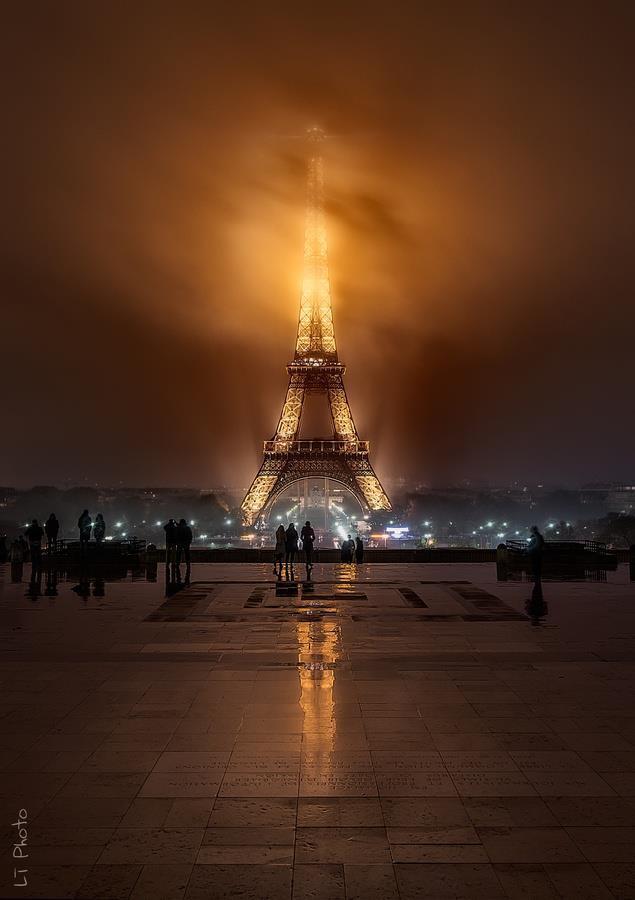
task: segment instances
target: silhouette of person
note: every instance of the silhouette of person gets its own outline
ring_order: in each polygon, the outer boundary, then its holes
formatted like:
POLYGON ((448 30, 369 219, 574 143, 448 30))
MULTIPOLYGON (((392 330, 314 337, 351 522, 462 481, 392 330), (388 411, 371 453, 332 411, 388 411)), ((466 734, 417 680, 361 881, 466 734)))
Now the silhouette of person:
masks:
POLYGON ((352 539, 351 535, 349 534, 346 540, 342 543, 341 548, 341 561, 349 563, 353 561, 353 555, 355 544, 352 539))
POLYGON ((363 562, 364 550, 364 546, 361 537, 358 535, 355 540, 355 561, 359 564, 363 562))
POLYGON ((23 535, 19 535, 18 540, 19 545, 22 551, 22 560, 27 561, 30 557, 29 546, 23 535))
POLYGON ((32 568, 32 579, 34 579, 36 572, 41 569, 42 547, 42 540, 44 535, 44 531, 36 519, 33 519, 31 525, 27 528, 25 532, 29 542, 30 553, 32 568))
POLYGON ((176 575, 177 553, 177 543, 178 525, 174 519, 170 518, 168 522, 164 525, 164 529, 166 542, 166 577, 170 580, 175 580, 176 575))
POLYGON ((294 573, 294 564, 298 548, 298 534, 296 529, 294 523, 290 523, 285 534, 285 566, 287 577, 289 573, 289 563, 291 568, 291 576, 293 581, 294 573))
POLYGON ((315 537, 315 532, 311 525, 310 521, 307 520, 301 531, 301 538, 305 555, 305 559, 307 578, 309 580, 313 564, 313 553, 315 537))
POLYGON ((93 533, 95 540, 97 544, 101 544, 104 539, 106 530, 106 526, 105 521, 102 514, 98 512, 93 528, 93 533))
POLYGON ((80 552, 83 553, 87 552, 87 546, 91 535, 92 523, 89 512, 86 508, 79 518, 77 525, 79 530, 80 548, 80 552))
POLYGON ((22 581, 24 558, 24 549, 20 540, 15 539, 11 544, 9 551, 9 557, 11 568, 11 581, 15 583, 22 581))
POLYGON ((190 548, 193 538, 192 530, 183 517, 179 521, 177 528, 177 542, 179 562, 183 559, 188 566, 190 565, 190 548))
POLYGON ((49 555, 55 552, 56 544, 59 531, 59 522, 54 513, 51 513, 45 523, 44 528, 47 540, 47 551, 49 555))
POLYGON ((3 563, 7 561, 9 554, 6 542, 7 542, 7 535, 3 533, 0 537, 0 563, 3 563))
POLYGON ((274 556, 273 573, 279 578, 281 578, 282 574, 283 561, 285 557, 286 549, 286 532, 284 527, 281 523, 277 529, 275 535, 276 541, 274 551, 274 556))
POLYGON ((541 592, 542 566, 542 561, 545 541, 537 526, 533 525, 530 530, 530 538, 528 542, 526 551, 530 559, 531 569, 535 592, 541 592))

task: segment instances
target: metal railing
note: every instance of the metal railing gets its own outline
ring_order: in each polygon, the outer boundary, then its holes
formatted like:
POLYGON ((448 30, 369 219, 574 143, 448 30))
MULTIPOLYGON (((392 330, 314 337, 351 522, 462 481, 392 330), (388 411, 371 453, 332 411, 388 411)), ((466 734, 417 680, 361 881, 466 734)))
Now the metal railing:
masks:
POLYGON ((369 441, 353 440, 278 440, 264 441, 264 453, 274 453, 287 455, 292 454, 302 455, 309 454, 336 454, 369 453, 369 441))

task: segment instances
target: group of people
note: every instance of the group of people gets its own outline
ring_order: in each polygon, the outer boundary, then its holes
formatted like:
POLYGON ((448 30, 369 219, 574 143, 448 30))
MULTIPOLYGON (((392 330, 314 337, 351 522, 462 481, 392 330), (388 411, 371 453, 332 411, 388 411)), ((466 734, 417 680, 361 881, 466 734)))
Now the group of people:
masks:
POLYGON ((313 564, 313 558, 315 534, 310 522, 307 520, 300 533, 298 533, 294 523, 290 523, 286 529, 281 523, 278 527, 275 535, 276 541, 274 555, 273 573, 281 579, 283 563, 284 561, 287 578, 290 574, 293 579, 295 561, 300 549, 300 542, 304 551, 307 576, 309 579, 313 564))
MULTIPOLYGON (((315 532, 310 521, 306 521, 299 535, 294 523, 290 523, 287 528, 280 524, 276 530, 273 568, 273 572, 278 578, 282 578, 283 562, 287 576, 293 577, 295 561, 301 549, 304 553, 307 578, 310 578, 313 566, 314 554, 315 532)), ((363 543, 359 535, 354 541, 349 533, 347 539, 341 544, 341 561, 362 563, 364 551, 363 543)))

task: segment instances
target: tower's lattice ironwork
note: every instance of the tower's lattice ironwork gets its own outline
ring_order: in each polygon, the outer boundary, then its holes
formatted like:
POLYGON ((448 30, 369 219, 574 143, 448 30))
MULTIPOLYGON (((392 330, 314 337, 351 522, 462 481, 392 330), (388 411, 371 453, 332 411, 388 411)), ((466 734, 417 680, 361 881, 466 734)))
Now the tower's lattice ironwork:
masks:
POLYGON ((370 463, 368 442, 359 440, 349 405, 343 381, 345 367, 338 359, 334 330, 329 279, 324 201, 324 179, 321 147, 325 133, 314 127, 308 131, 308 175, 303 277, 296 345, 294 359, 287 367, 290 381, 274 438, 265 442, 261 467, 244 499, 241 507, 246 524, 254 524, 282 491, 292 483, 306 477, 330 477, 345 485, 366 509, 387 511, 392 506, 370 463), (327 397, 333 425, 332 439, 300 440, 300 429, 304 400, 308 393, 320 393, 327 397))

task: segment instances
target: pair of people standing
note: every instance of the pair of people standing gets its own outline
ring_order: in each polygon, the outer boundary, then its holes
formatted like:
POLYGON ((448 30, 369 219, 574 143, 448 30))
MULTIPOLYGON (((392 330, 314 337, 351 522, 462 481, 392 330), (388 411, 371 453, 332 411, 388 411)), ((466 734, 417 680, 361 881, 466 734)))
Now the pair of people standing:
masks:
POLYGON ((192 530, 184 518, 180 518, 178 524, 174 518, 170 518, 164 527, 166 538, 166 564, 178 565, 183 560, 189 567, 191 560, 190 549, 193 538, 192 530))
POLYGON ((287 578, 290 570, 292 579, 294 575, 294 563, 299 550, 299 541, 301 541, 305 556, 306 574, 309 579, 313 565, 313 554, 315 538, 315 533, 310 522, 306 521, 299 536, 294 523, 290 523, 287 529, 281 524, 276 531, 276 543, 274 553, 274 563, 273 572, 279 579, 282 575, 282 565, 284 560, 287 578))
POLYGON ((104 540, 106 529, 105 521, 102 514, 98 512, 94 524, 88 511, 86 508, 82 513, 78 520, 77 526, 79 530, 80 546, 80 550, 86 550, 92 532, 97 544, 101 544, 104 540))
POLYGON ((343 541, 340 548, 341 552, 341 561, 351 563, 354 561, 357 563, 363 563, 364 547, 359 534, 354 541, 349 533, 347 540, 343 541))

